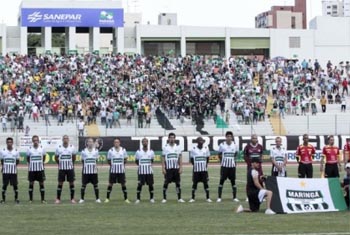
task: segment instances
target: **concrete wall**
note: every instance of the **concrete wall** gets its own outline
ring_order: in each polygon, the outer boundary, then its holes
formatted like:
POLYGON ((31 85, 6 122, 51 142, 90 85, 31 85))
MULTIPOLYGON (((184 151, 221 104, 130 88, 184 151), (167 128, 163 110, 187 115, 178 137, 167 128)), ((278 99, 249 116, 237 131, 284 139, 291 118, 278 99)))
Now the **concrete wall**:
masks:
POLYGON ((296 55, 299 60, 306 59, 314 59, 314 52, 313 48, 314 36, 314 30, 299 30, 293 29, 295 30, 281 29, 270 29, 270 54, 271 58, 278 56, 282 56, 288 58, 292 58, 296 55), (289 41, 290 37, 300 37, 300 48, 290 48, 289 41))
POLYGON ((16 26, 8 26, 7 29, 7 34, 6 38, 7 44, 6 53, 13 52, 19 52, 20 50, 20 27, 16 26))

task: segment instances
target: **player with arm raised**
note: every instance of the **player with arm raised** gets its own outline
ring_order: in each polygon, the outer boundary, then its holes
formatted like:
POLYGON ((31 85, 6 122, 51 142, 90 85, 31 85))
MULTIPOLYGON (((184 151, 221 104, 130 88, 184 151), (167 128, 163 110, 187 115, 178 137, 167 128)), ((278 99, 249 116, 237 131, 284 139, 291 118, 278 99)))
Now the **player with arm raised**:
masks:
POLYGON ((2 199, 0 203, 5 203, 6 199, 6 192, 8 185, 9 184, 13 186, 14 195, 15 203, 19 204, 18 195, 18 185, 17 166, 19 163, 19 157, 20 159, 19 152, 15 149, 13 147, 13 138, 9 137, 6 140, 6 148, 1 151, 0 153, 0 157, 2 168, 3 183, 2 192, 2 199))
POLYGON ((137 196, 137 200, 135 202, 136 204, 140 203, 141 197, 142 186, 146 184, 148 185, 149 189, 150 199, 150 203, 154 203, 155 202, 154 197, 154 180, 153 173, 152 164, 154 160, 154 154, 153 150, 148 149, 148 139, 143 137, 142 142, 142 148, 136 152, 135 157, 135 162, 138 166, 137 174, 138 174, 137 196))
POLYGON ((206 192, 206 201, 208 202, 212 202, 212 201, 209 196, 209 189, 208 180, 209 182, 208 173, 208 166, 210 154, 209 148, 207 146, 203 146, 203 145, 205 141, 202 137, 198 137, 196 141, 197 142, 197 146, 193 147, 193 148, 190 152, 190 159, 191 163, 193 166, 193 175, 192 179, 193 183, 192 190, 192 197, 189 202, 191 203, 195 202, 195 191, 196 193, 198 183, 201 182, 203 183, 205 192, 206 192))
POLYGON ((226 139, 225 142, 221 143, 219 147, 219 158, 221 163, 220 176, 220 180, 218 188, 218 197, 217 202, 221 202, 222 193, 223 189, 224 182, 228 179, 231 181, 232 193, 233 197, 233 201, 237 202, 239 201, 236 196, 237 196, 236 179, 236 164, 237 148, 234 142, 233 141, 233 134, 231 131, 227 131, 225 135, 226 139))
POLYGON ((37 135, 33 135, 35 136, 32 136, 32 141, 33 145, 28 148, 27 153, 28 172, 29 190, 29 201, 31 204, 33 200, 33 196, 34 182, 37 181, 39 182, 41 198, 41 202, 46 205, 45 196, 45 191, 44 182, 46 178, 45 179, 44 163, 46 159, 46 153, 44 149, 40 144, 39 146, 39 138, 37 135))
POLYGON ((87 147, 82 151, 81 156, 83 165, 82 174, 81 198, 79 202, 81 204, 85 202, 84 197, 85 197, 85 193, 86 185, 89 183, 93 184, 96 199, 96 203, 101 203, 101 200, 99 198, 98 177, 97 161, 99 157, 99 151, 95 148, 93 139, 92 138, 88 138, 87 143, 87 147))
POLYGON ((178 198, 178 202, 182 203, 186 202, 181 198, 181 190, 180 183, 181 179, 180 176, 182 172, 182 155, 179 146, 175 142, 177 136, 173 133, 169 133, 168 138, 168 143, 164 146, 162 154, 162 171, 164 175, 165 181, 164 179, 163 192, 163 198, 162 203, 167 203, 167 191, 169 183, 174 182, 176 186, 176 190, 178 198))
POLYGON ((108 164, 110 165, 109 182, 107 190, 107 197, 104 203, 108 203, 110 200, 110 195, 112 190, 113 184, 119 183, 121 186, 123 192, 124 198, 125 203, 130 203, 129 199, 128 201, 126 182, 125 173, 125 165, 127 161, 127 152, 124 148, 120 146, 120 138, 115 138, 114 141, 114 145, 108 152, 107 156, 108 164))
POLYGON ((75 187, 74 182, 75 180, 74 163, 76 160, 76 151, 73 145, 69 144, 69 137, 65 134, 62 139, 62 145, 60 145, 56 148, 55 155, 55 160, 58 165, 58 178, 57 195, 55 203, 60 205, 61 199, 61 195, 63 184, 66 181, 70 182, 69 183, 70 191, 70 199, 72 204, 75 204, 76 202, 74 198, 75 192, 75 187))

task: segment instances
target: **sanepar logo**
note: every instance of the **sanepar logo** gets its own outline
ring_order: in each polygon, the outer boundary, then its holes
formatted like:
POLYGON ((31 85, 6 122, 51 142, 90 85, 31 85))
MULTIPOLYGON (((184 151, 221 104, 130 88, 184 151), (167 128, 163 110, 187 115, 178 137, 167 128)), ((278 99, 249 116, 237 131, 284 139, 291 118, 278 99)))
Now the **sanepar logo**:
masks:
POLYGON ((35 11, 37 12, 33 12, 33 13, 28 15, 27 20, 30 22, 34 23, 40 20, 42 20, 43 16, 39 11, 35 11))

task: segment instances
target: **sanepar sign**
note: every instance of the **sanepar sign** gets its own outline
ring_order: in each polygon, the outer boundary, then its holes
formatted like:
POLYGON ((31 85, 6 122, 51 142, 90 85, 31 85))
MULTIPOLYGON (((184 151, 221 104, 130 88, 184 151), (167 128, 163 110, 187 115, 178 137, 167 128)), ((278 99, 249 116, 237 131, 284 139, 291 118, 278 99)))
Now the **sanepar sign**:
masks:
POLYGON ((21 8, 21 26, 30 27, 123 27, 124 15, 123 9, 116 8, 104 9, 84 9, 80 8, 68 9, 58 8, 60 9, 42 8, 21 8))

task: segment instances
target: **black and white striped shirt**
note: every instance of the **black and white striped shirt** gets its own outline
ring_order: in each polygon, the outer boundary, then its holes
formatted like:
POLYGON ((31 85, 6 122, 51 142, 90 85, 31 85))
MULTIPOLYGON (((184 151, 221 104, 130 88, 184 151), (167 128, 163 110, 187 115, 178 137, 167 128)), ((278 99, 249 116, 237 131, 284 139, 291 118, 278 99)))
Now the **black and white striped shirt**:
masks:
POLYGON ((107 158, 110 162, 111 160, 110 173, 116 174, 125 173, 125 167, 124 160, 128 158, 127 153, 125 149, 121 147, 120 147, 118 151, 115 147, 113 147, 108 151, 107 158))
POLYGON ((145 151, 141 149, 142 150, 138 150, 135 155, 136 161, 137 159, 139 163, 138 166, 138 174, 140 175, 149 174, 153 174, 152 163, 153 158, 154 160, 154 155, 155 155, 153 150, 149 150, 145 151))
POLYGON ((86 148, 81 152, 81 156, 83 163, 83 174, 97 174, 97 161, 99 157, 99 152, 98 150, 94 148, 90 150, 87 148, 86 148))
POLYGON ((195 148, 194 146, 190 153, 190 158, 194 159, 193 160, 193 172, 206 172, 207 170, 207 161, 210 155, 210 152, 207 146, 203 146, 202 149, 200 149, 196 146, 195 148))
POLYGON ((3 162, 2 171, 3 174, 17 174, 17 166, 16 161, 19 160, 20 156, 18 151, 14 149, 11 150, 11 151, 7 149, 3 149, 0 153, 0 158, 3 162))
POLYGON ((39 146, 36 148, 32 146, 30 147, 29 147, 26 154, 29 159, 28 171, 30 172, 43 171, 44 171, 44 157, 46 154, 46 153, 42 146, 39 146))
POLYGON ((162 155, 165 159, 165 165, 166 169, 179 169, 179 159, 181 155, 181 151, 178 145, 176 144, 175 143, 172 147, 168 144, 166 144, 163 149, 162 154, 162 155))
POLYGON ((61 146, 58 146, 55 152, 55 155, 58 156, 59 164, 59 170, 70 170, 74 169, 73 159, 73 155, 76 155, 76 151, 73 145, 68 145, 70 146, 64 147, 63 145, 59 145, 61 146))
POLYGON ((231 168, 235 167, 235 156, 237 152, 237 148, 235 144, 235 143, 232 142, 229 146, 226 142, 222 142, 219 147, 219 151, 222 155, 222 159, 221 164, 222 167, 231 168))

